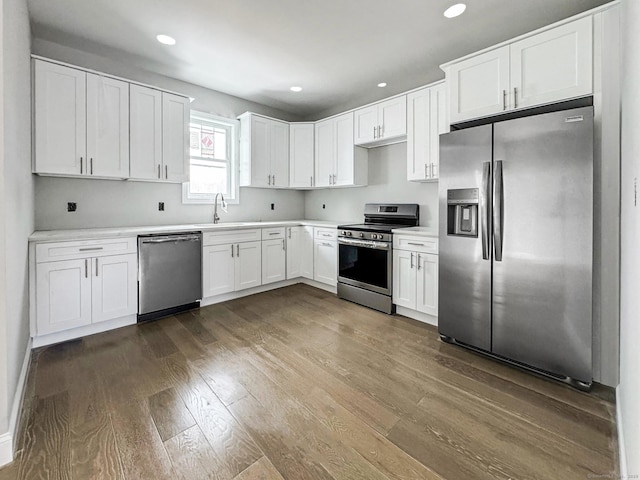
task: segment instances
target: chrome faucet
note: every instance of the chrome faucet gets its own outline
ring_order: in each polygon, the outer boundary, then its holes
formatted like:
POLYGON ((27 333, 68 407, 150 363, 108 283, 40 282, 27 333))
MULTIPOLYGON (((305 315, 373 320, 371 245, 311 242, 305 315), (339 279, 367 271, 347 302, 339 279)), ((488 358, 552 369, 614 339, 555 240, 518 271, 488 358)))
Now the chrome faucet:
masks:
POLYGON ((227 212, 227 204, 222 193, 217 193, 214 200, 214 210, 213 223, 215 224, 219 223, 220 219, 217 212, 218 202, 218 196, 222 197, 221 198, 221 207, 223 211, 227 212))

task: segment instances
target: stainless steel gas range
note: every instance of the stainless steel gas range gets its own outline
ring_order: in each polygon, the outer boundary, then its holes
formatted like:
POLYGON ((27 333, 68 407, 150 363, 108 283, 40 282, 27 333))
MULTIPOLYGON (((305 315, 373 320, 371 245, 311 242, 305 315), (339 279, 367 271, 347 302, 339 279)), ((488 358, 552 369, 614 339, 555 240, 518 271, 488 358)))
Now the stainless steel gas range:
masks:
POLYGON ((419 204, 365 204, 365 224, 338 226, 339 235, 338 240, 339 252, 338 297, 390 314, 395 310, 392 302, 393 242, 392 229, 415 226, 419 224, 419 204))

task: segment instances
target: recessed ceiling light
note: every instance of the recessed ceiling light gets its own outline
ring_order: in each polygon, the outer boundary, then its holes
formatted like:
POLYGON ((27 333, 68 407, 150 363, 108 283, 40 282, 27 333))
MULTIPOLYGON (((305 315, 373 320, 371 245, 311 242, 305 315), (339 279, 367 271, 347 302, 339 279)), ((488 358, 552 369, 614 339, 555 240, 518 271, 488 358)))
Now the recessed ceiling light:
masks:
POLYGON ((172 37, 167 35, 161 34, 156 37, 159 42, 165 45, 174 45, 176 44, 176 40, 172 37))
POLYGON ((298 86, 294 86, 290 87, 290 89, 292 92, 300 92, 302 91, 302 87, 298 86))
POLYGON ((196 99, 193 97, 189 97, 190 103, 194 103, 192 102, 196 99))
POLYGON ((387 85, 387 83, 386 82, 382 82, 377 85, 377 86, 381 88, 386 87, 387 85))
POLYGON ((466 5, 462 3, 458 3, 450 7, 444 12, 444 16, 448 18, 453 18, 458 16, 462 14, 465 10, 466 9, 466 5))

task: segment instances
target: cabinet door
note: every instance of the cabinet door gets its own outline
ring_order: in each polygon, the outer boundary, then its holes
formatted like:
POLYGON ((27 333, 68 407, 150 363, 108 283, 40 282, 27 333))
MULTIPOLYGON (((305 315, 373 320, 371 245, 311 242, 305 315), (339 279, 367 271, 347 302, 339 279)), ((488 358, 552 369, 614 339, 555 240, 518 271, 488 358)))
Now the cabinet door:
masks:
POLYGON ((313 187, 314 165, 314 123, 306 123, 294 124, 290 124, 290 174, 289 178, 291 187, 313 187))
POLYGON ((286 265, 286 240, 284 239, 278 239, 262 241, 262 284, 272 283, 285 280, 287 276, 286 265))
POLYGON ((233 292, 235 288, 235 266, 236 244, 223 244, 203 247, 203 298, 219 295, 226 293, 233 292))
POLYGON ((337 242, 331 241, 315 240, 314 265, 314 280, 323 283, 334 286, 337 284, 337 242))
POLYGON ((136 85, 130 85, 130 179, 161 180, 162 171, 162 93, 157 90, 136 85))
POLYGON ((89 259, 80 259, 80 260, 40 263, 36 267, 36 299, 37 335, 43 335, 90 324, 92 304, 91 291, 91 281, 89 259))
POLYGON ((353 185, 355 181, 355 176, 354 167, 355 163, 354 152, 354 114, 352 112, 335 118, 336 131, 335 135, 336 149, 336 165, 334 185, 353 185))
POLYGON ((431 144, 432 137, 431 133, 430 116, 431 111, 430 106, 431 90, 429 88, 414 92, 408 95, 407 102, 407 116, 408 120, 407 131, 407 178, 411 181, 418 181, 428 179, 430 161, 433 150, 431 144))
POLYGON ((438 312, 438 256, 429 254, 417 254, 417 277, 416 288, 417 292, 416 303, 416 310, 430 315, 437 316, 438 312))
POLYGON ((189 182, 189 137, 190 107, 188 98, 162 92, 162 144, 163 172, 160 172, 163 180, 176 183, 189 182))
POLYGON ((138 311, 137 292, 137 254, 128 254, 103 257, 91 259, 91 271, 92 285, 91 289, 92 299, 92 323, 114 319, 134 314, 138 311))
POLYGON ((306 226, 302 228, 300 244, 301 260, 301 276, 308 279, 313 280, 314 278, 314 234, 313 227, 306 226))
POLYGON ((354 116, 354 144, 358 145, 370 143, 377 139, 378 135, 378 128, 381 124, 378 120, 378 105, 374 105, 372 106, 356 110, 354 116))
POLYGON ((429 127, 430 147, 428 174, 428 178, 434 180, 439 178, 439 135, 449 132, 448 115, 448 105, 446 99, 446 86, 443 84, 430 88, 430 122, 429 127))
POLYGON ((35 172, 66 175, 86 174, 86 72, 34 59, 35 71, 35 97, 34 101, 35 131, 35 172))
POLYGON ((271 186, 284 188, 289 186, 289 124, 284 122, 272 121, 270 123, 270 161, 269 161, 271 177, 271 186))
POLYGON ((380 126, 380 138, 392 138, 407 135, 407 98, 405 94, 401 96, 385 101, 378 104, 378 122, 380 126))
POLYGON ((592 64, 593 58, 592 17, 589 16, 511 44, 511 85, 514 96, 514 108, 527 107, 592 94, 592 64))
POLYGON ((270 120, 257 116, 251 116, 251 128, 249 141, 251 155, 250 159, 251 179, 251 186, 258 187, 265 187, 270 186, 271 182, 270 161, 270 120))
POLYGON ((322 187, 331 186, 335 169, 336 152, 335 133, 335 120, 331 119, 321 122, 317 122, 315 126, 315 158, 316 162, 315 167, 315 186, 322 187))
POLYGON ((394 304, 411 309, 416 309, 416 254, 408 251, 395 250, 393 253, 393 289, 392 296, 394 304))
POLYGON ((498 113, 510 108, 509 103, 509 46, 505 46, 449 66, 446 74, 449 85, 450 97, 449 101, 450 107, 451 122, 455 123, 474 118, 498 113))
MULTIPOLYGON (((302 276, 301 272, 302 264, 302 241, 303 227, 286 227, 286 279, 296 278, 302 276)), ((264 248, 263 250, 263 284, 264 282, 264 248)))
POLYGON ((89 73, 87 73, 87 140, 88 174, 102 177, 129 178, 129 83, 89 73))
POLYGON ((262 277, 261 274, 261 241, 236 244, 235 273, 235 289, 236 291, 253 287, 260 286, 262 277))

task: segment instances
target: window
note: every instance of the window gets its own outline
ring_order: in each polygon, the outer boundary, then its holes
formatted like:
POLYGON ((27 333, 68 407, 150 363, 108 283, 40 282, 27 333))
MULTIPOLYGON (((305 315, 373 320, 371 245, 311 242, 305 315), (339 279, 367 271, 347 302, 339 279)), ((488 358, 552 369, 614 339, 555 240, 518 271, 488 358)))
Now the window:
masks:
POLYGON ((236 140, 238 125, 238 121, 218 117, 205 113, 192 111, 190 122, 190 182, 183 184, 183 203, 213 203, 216 193, 222 193, 227 201, 237 201, 238 196, 237 179, 236 140))

